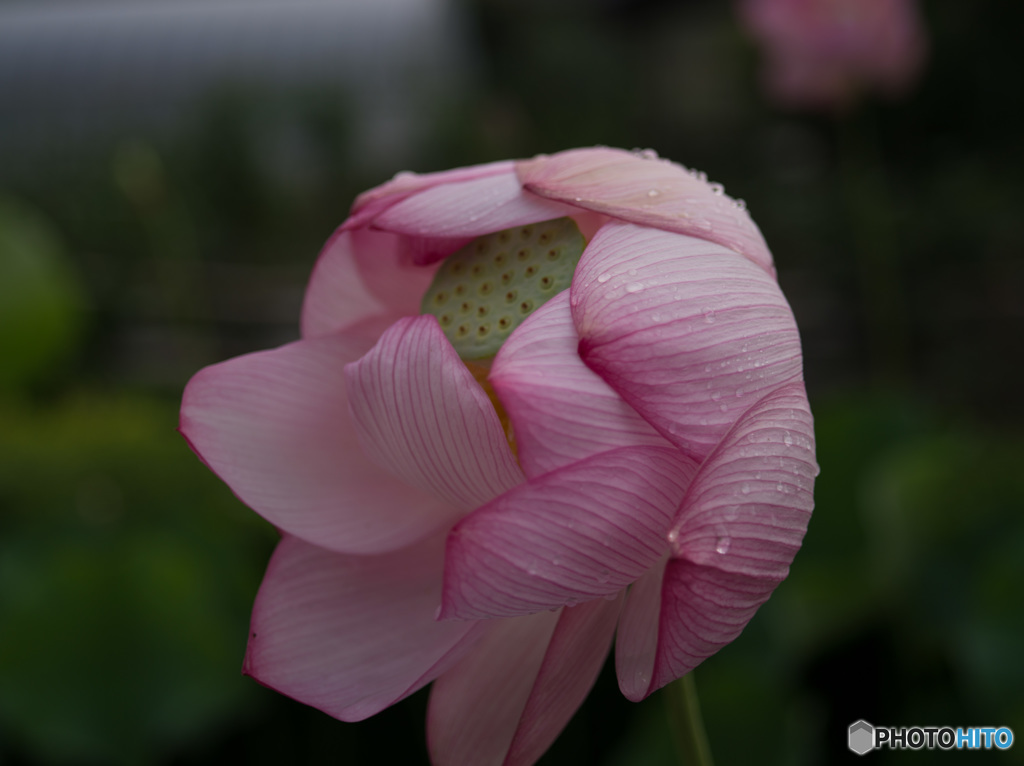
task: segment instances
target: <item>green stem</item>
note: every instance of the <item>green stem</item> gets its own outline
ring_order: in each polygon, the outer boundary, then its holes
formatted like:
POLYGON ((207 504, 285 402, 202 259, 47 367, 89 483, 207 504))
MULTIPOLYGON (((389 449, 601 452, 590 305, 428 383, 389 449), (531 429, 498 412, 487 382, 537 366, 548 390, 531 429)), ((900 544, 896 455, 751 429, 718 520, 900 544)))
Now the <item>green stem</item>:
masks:
POLYGON ((694 675, 692 671, 665 688, 665 699, 670 729, 681 766, 714 766, 700 708, 694 675))

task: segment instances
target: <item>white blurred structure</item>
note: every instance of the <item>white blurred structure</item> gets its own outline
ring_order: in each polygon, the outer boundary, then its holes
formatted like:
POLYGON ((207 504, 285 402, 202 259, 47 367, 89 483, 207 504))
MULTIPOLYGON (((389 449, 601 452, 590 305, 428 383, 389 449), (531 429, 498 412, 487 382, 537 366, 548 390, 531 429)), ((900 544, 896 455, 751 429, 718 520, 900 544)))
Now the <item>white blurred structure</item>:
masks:
POLYGON ((371 158, 392 152, 400 156, 415 142, 429 108, 465 86, 471 58, 457 11, 449 0, 128 0, 100 2, 36 0, 0 4, 0 185, 5 167, 24 166, 33 156, 98 140, 179 130, 209 94, 228 85, 279 92, 313 86, 334 89, 351 109, 356 153, 371 158))

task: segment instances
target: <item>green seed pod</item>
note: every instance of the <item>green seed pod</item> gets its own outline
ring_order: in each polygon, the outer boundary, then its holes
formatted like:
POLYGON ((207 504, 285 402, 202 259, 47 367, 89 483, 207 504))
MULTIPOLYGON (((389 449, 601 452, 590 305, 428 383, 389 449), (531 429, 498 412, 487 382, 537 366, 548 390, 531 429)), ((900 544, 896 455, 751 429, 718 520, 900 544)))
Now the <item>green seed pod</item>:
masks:
POLYGON ((508 337, 528 315, 570 285, 575 269, 586 243, 574 221, 568 217, 504 230, 477 238, 446 259, 440 267, 422 301, 421 312, 436 316, 442 329, 462 359, 471 360, 493 357, 508 337))

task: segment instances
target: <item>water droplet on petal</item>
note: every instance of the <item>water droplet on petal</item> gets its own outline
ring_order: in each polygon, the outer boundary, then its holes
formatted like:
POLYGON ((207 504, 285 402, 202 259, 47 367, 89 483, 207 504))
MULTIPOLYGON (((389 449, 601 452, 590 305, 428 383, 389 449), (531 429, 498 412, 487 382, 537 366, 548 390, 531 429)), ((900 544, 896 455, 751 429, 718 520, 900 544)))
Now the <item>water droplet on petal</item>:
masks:
POLYGON ((711 189, 713 193, 719 196, 724 195, 724 187, 722 184, 713 182, 709 184, 709 188, 711 189))
POLYGON ((648 190, 647 195, 650 198, 654 198, 660 195, 660 191, 656 189, 652 189, 648 190))
POLYGON ((637 282, 628 284, 625 288, 625 292, 633 294, 642 291, 644 288, 644 284, 637 282))
POLYGON ((731 541, 730 538, 724 536, 717 539, 715 549, 718 554, 723 555, 727 553, 731 545, 731 541))
POLYGON ((716 319, 714 310, 708 307, 701 309, 704 316, 704 321, 709 324, 714 323, 716 319))
POLYGON ((612 276, 608 273, 603 273, 597 277, 597 282, 603 284, 607 282, 612 276))
POLYGON ((610 578, 610 570, 604 567, 599 573, 597 578, 598 582, 603 584, 609 582, 610 578))
POLYGON ((749 494, 750 492, 750 487, 749 483, 744 483, 741 488, 742 493, 745 494, 749 494))
POLYGON ((787 432, 783 439, 784 444, 788 447, 793 445, 793 440, 792 435, 787 432))
POLYGON ((679 533, 678 529, 673 529, 668 532, 667 537, 667 541, 672 544, 676 543, 679 537, 679 533))

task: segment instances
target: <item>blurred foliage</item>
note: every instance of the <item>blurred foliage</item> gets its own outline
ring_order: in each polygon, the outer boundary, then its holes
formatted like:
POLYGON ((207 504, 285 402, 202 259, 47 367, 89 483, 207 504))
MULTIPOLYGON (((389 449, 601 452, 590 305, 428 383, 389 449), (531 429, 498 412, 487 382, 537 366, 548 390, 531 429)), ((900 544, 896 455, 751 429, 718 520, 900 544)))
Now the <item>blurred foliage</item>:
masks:
MULTIPOLYGON (((1024 736, 1024 612, 1017 603, 1024 576, 1024 401, 1021 397, 1024 273, 1022 100, 1017 82, 1022 6, 997 0, 926 5, 933 50, 924 81, 903 103, 866 103, 846 120, 780 112, 757 94, 757 54, 736 27, 727 3, 693 0, 525 1, 469 0, 458 5, 478 66, 476 85, 419 116, 425 138, 405 153, 412 169, 424 171, 592 144, 645 147, 704 171, 746 201, 776 255, 781 281, 801 327, 821 464, 815 516, 791 575, 739 639, 695 671, 717 764, 843 764, 847 725, 858 718, 890 725, 1008 725, 1024 736)), ((360 191, 403 169, 359 150, 351 101, 319 85, 286 94, 224 86, 173 136, 128 132, 16 180, 0 180, 0 658, 0 764, 424 763, 425 691, 364 723, 341 724, 239 677, 249 610, 275 535, 195 459, 175 431, 178 396, 188 377, 207 363, 295 339, 303 285, 319 248, 360 191)), ((664 766, 673 763, 671 725, 658 695, 636 706, 623 700, 609 665, 591 696, 541 763, 664 766)), ((945 761, 947 753, 921 751, 916 762, 945 761)), ((896 762, 903 754, 873 753, 875 761, 896 762)))

